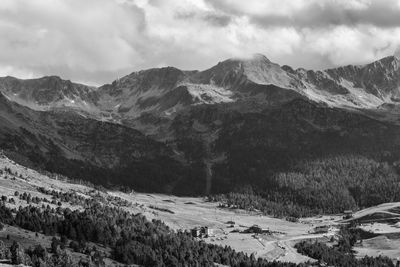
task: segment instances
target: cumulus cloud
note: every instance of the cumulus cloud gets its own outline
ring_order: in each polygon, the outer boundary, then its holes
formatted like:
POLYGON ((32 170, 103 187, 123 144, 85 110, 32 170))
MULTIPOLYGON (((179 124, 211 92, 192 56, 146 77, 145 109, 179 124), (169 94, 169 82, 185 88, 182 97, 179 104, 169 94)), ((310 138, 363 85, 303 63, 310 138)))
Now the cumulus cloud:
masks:
POLYGON ((391 54, 400 46, 400 0, 206 0, 11 0, 10 0, 0 0, 0 76, 11 75, 26 78, 47 75, 59 75, 65 78, 92 84, 101 84, 140 69, 170 65, 185 69, 205 69, 226 58, 261 52, 277 63, 309 68, 326 68, 344 64, 356 64, 369 62, 391 54))

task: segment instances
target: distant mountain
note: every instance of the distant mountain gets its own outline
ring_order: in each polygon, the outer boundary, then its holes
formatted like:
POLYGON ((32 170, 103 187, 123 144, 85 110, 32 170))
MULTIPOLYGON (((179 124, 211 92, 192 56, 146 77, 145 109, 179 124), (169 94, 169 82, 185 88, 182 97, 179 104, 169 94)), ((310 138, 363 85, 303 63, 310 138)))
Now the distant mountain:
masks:
POLYGON ((65 107, 77 109, 107 120, 118 120, 122 118, 136 118, 145 113, 153 113, 165 116, 170 116, 176 112, 192 105, 225 103, 241 101, 250 99, 263 103, 282 103, 295 97, 303 96, 317 102, 324 102, 331 106, 354 108, 375 108, 385 103, 396 103, 400 101, 400 61, 396 56, 387 57, 367 65, 357 66, 352 65, 320 71, 300 69, 295 70, 288 66, 280 66, 262 55, 256 54, 252 58, 244 59, 229 59, 219 63, 213 67, 204 71, 184 71, 171 67, 152 69, 135 72, 103 86, 96 88, 74 83, 53 76, 27 80, 21 80, 11 77, 0 78, 0 91, 14 101, 31 108, 40 110, 65 107), (282 93, 276 94, 277 87, 282 93))
POLYGON ((343 67, 319 71, 292 68, 274 63, 264 56, 258 54, 246 59, 228 59, 204 71, 184 71, 171 67, 151 69, 132 73, 113 82, 96 88, 66 81, 56 76, 22 80, 10 77, 0 78, 0 147, 16 158, 27 160, 37 166, 73 176, 79 176, 106 184, 123 184, 139 190, 186 194, 197 194, 228 191, 247 184, 266 186, 274 173, 289 170, 299 161, 334 155, 352 154, 365 156, 395 164, 400 160, 400 121, 399 117, 400 83, 399 58, 387 57, 367 65, 343 67))
POLYGON ((42 110, 58 107, 64 107, 79 108, 84 110, 93 108, 97 100, 97 95, 94 87, 84 85, 71 82, 72 81, 63 80, 59 77, 55 76, 47 76, 42 78, 36 79, 21 80, 13 77, 5 77, 0 79, 0 91, 9 98, 14 101, 32 108, 42 110))

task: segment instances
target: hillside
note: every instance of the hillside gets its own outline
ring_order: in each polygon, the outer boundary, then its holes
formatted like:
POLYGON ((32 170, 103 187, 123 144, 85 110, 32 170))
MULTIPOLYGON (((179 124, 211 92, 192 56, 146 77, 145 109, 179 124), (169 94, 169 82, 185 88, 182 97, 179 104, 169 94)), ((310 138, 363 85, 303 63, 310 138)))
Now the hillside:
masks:
POLYGON ((70 111, 35 111, 10 101, 0 95, 1 106, 0 111, 0 146, 6 153, 20 162, 31 166, 61 173, 77 178, 81 178, 105 185, 122 184, 134 186, 139 190, 146 190, 163 191, 176 181, 180 179, 187 168, 174 159, 174 154, 165 144, 149 139, 138 131, 118 124, 98 121, 70 111))
MULTIPOLYGON (((80 180, 71 180, 64 176, 51 173, 41 173, 20 165, 0 154, 0 226, 0 262, 40 262, 49 266, 61 266, 59 264, 72 264, 72 266, 119 266, 123 264, 138 264, 142 266, 153 266, 158 263, 173 266, 184 263, 210 266, 215 263, 232 266, 241 266, 252 263, 256 266, 298 266, 294 263, 308 262, 311 267, 314 260, 297 252, 295 248, 304 241, 315 240, 324 244, 341 237, 339 230, 343 222, 341 215, 312 217, 293 221, 265 216, 256 211, 249 212, 239 209, 220 208, 217 203, 209 202, 202 198, 186 197, 179 197, 171 195, 149 194, 105 190, 80 180), (209 227, 212 231, 210 235, 195 239, 185 232, 198 226, 209 227), (247 232, 256 224, 262 229, 262 233, 247 232), (329 230, 325 233, 314 232, 316 228, 329 226, 329 230), (8 254, 8 248, 15 253, 8 254), (153 251, 163 251, 161 255, 153 251)), ((364 245, 356 245, 361 257, 380 254, 389 255, 392 259, 399 256, 399 252, 384 245, 398 242, 388 235, 398 233, 398 228, 379 219, 381 213, 398 215, 399 203, 389 203, 357 212, 351 220, 364 220, 362 228, 373 228, 376 233, 367 235, 364 245), (381 239, 387 240, 382 245, 381 239)), ((387 257, 366 258, 366 260, 383 260, 388 261, 387 257)))

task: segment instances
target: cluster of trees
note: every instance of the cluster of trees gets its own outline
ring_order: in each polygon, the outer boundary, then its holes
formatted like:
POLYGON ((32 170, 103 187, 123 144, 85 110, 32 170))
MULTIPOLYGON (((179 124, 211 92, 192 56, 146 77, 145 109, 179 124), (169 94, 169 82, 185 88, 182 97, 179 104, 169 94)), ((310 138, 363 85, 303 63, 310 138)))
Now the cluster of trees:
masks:
POLYGON ((84 205, 87 199, 73 191, 68 192, 64 192, 53 190, 47 189, 43 187, 39 187, 37 188, 38 192, 48 195, 52 196, 53 201, 60 202, 66 202, 71 204, 72 205, 84 205))
POLYGON ((12 211, 0 203, 0 222, 18 226, 22 228, 37 232, 42 232, 48 235, 61 235, 77 242, 69 245, 79 251, 80 244, 89 241, 102 244, 112 249, 112 258, 120 262, 128 264, 138 264, 146 266, 212 266, 216 263, 233 266, 296 266, 295 264, 272 262, 268 262, 262 259, 257 259, 252 255, 248 255, 241 252, 236 252, 232 248, 215 245, 196 240, 188 233, 179 231, 175 233, 159 220, 148 221, 142 214, 134 215, 119 209, 99 204, 94 204, 83 211, 74 211, 58 208, 58 211, 50 208, 43 209, 31 206, 12 211), (17 213, 14 218, 13 213, 17 213))
POLYGON ((43 187, 37 187, 38 192, 48 195, 50 195, 52 199, 52 203, 55 204, 62 202, 66 202, 72 205, 89 206, 94 202, 98 202, 106 204, 113 204, 120 207, 128 207, 132 205, 132 203, 119 197, 107 195, 106 197, 97 190, 92 190, 88 193, 92 198, 86 198, 78 194, 72 190, 68 192, 64 192, 53 190, 47 189, 43 187))
POLYGON ((13 223, 14 219, 13 214, 13 210, 10 209, 6 207, 3 201, 1 201, 0 204, 0 223, 11 224, 13 223))
POLYGON ((91 248, 85 244, 80 243, 77 248, 73 245, 77 242, 71 241, 69 246, 76 252, 80 252, 87 255, 87 257, 74 262, 70 253, 66 248, 68 240, 63 236, 59 239, 53 236, 50 248, 46 248, 39 244, 33 247, 24 248, 21 244, 16 241, 12 242, 10 246, 6 246, 4 242, 0 241, 0 260, 8 260, 8 262, 14 265, 19 265, 21 264, 36 267, 70 267, 74 266, 91 267, 98 266, 96 267, 101 267, 105 266, 104 257, 104 253, 100 251, 94 246, 91 248))
POLYGON ((108 205, 112 204, 118 207, 128 207, 132 206, 132 203, 117 196, 113 196, 106 194, 101 194, 101 192, 106 192, 106 191, 103 187, 99 186, 96 187, 87 193, 92 197, 92 199, 95 201, 108 205))
POLYGON ((358 266, 362 267, 369 266, 393 267, 395 266, 392 260, 389 258, 381 256, 375 257, 371 257, 365 256, 364 258, 358 259, 352 254, 342 252, 336 248, 333 248, 321 243, 316 242, 312 243, 305 241, 296 244, 297 251, 302 254, 306 255, 310 257, 318 260, 332 266, 352 266, 356 267, 358 266))
POLYGON ((153 205, 150 205, 149 208, 160 211, 169 213, 174 214, 174 212, 169 209, 165 208, 158 207, 153 205))
POLYGON ((6 167, 4 167, 3 170, 0 170, 0 174, 6 173, 10 175, 14 175, 17 176, 18 174, 17 172, 13 173, 14 172, 10 169, 12 168, 6 167))
POLYGON ((16 179, 13 176, 13 174, 11 170, 12 169, 10 169, 6 167, 2 170, 0 168, 0 176, 4 176, 5 179, 7 179, 10 177, 7 175, 11 175, 11 179, 16 179))
POLYGON ((268 178, 268 186, 254 189, 242 189, 234 193, 211 196, 209 200, 222 202, 232 206, 237 206, 248 210, 255 209, 277 216, 307 216, 322 213, 337 213, 347 209, 359 209, 387 202, 400 201, 400 177, 394 168, 386 163, 381 163, 374 160, 359 156, 346 155, 325 158, 309 161, 305 161, 298 164, 289 172, 280 172, 268 178))
POLYGON ((360 239, 359 233, 354 229, 343 227, 340 232, 340 238, 337 244, 333 246, 329 246, 325 244, 316 241, 312 242, 308 241, 303 241, 295 245, 295 247, 299 253, 306 255, 319 261, 319 263, 323 263, 334 266, 352 266, 357 267, 372 266, 393 267, 395 266, 393 262, 390 258, 381 256, 373 257, 366 256, 360 259, 356 258, 353 253, 352 248, 356 242, 360 239))
POLYGON ((61 249, 59 245, 52 249, 52 254, 49 254, 46 249, 39 245, 38 245, 33 248, 24 249, 22 245, 17 242, 13 242, 9 248, 3 243, 5 242, 0 241, 0 259, 7 260, 14 265, 19 265, 21 264, 29 266, 38 267, 46 266, 47 267, 68 267, 73 266, 72 260, 70 255, 66 249, 61 249))
POLYGON ((21 173, 20 175, 17 171, 13 172, 11 168, 7 167, 4 167, 3 170, 0 170, 0 175, 6 174, 5 175, 6 180, 9 177, 6 175, 10 175, 12 179, 15 179, 15 177, 18 177, 22 179, 26 179, 26 177, 24 178, 21 173))
POLYGON ((20 195, 18 191, 15 191, 14 196, 18 196, 20 200, 22 200, 26 201, 29 205, 32 201, 32 203, 39 204, 43 201, 44 202, 49 202, 46 198, 32 197, 32 196, 29 192, 28 194, 25 192, 21 194, 20 195))
POLYGON ((258 193, 250 188, 251 189, 245 190, 241 190, 238 192, 231 192, 226 194, 212 195, 207 197, 208 201, 220 202, 220 207, 223 208, 227 207, 230 208, 237 208, 244 209, 250 211, 260 211, 268 215, 272 215, 278 217, 297 218, 306 216, 310 216, 317 212, 312 210, 308 207, 302 206, 296 203, 293 203, 289 201, 281 201, 283 202, 269 200, 268 197, 263 197, 262 193, 258 193))
POLYGON ((132 206, 132 202, 126 200, 116 196, 113 196, 107 195, 107 202, 110 203, 111 203, 119 207, 130 207, 132 206))

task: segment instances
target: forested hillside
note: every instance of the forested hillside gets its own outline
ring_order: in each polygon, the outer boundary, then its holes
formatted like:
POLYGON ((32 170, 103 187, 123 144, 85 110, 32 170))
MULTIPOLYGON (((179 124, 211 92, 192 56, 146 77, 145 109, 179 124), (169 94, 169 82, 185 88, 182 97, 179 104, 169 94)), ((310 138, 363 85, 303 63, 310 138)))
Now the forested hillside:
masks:
POLYGON ((342 156, 327 157, 322 159, 304 161, 299 163, 289 172, 280 172, 272 176, 266 187, 247 187, 236 192, 211 197, 212 200, 225 202, 230 206, 235 205, 245 209, 256 209, 278 216, 305 216, 324 213, 340 213, 347 209, 355 210, 387 202, 400 201, 400 177, 397 173, 396 168, 386 163, 380 163, 366 157, 348 155, 342 156))

